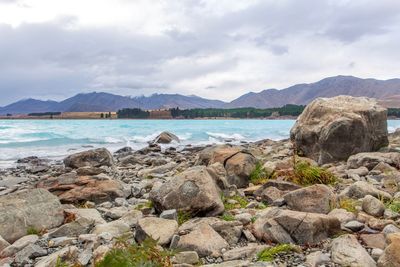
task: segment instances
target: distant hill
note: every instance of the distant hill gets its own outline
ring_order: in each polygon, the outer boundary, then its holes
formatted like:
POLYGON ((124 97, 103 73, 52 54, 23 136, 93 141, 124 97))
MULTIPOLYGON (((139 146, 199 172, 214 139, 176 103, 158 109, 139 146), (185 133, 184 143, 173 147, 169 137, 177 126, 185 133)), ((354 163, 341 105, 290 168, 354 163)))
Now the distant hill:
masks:
POLYGON ((305 84, 298 84, 282 90, 272 89, 268 89, 257 93, 253 92, 248 93, 236 99, 229 103, 217 100, 211 100, 192 95, 188 96, 177 94, 156 94, 149 96, 132 97, 116 95, 108 93, 95 93, 79 94, 60 102, 29 99, 19 101, 4 107, 0 107, 0 114, 22 114, 42 112, 101 112, 116 111, 123 108, 160 109, 165 109, 178 107, 182 109, 205 108, 228 108, 249 107, 262 108, 281 107, 287 104, 305 105, 317 97, 331 97, 340 95, 363 96, 377 98, 381 103, 387 107, 400 107, 400 79, 383 80, 369 79, 365 79, 349 76, 337 76, 324 79, 315 83, 305 84))
POLYGON ((298 84, 282 90, 270 89, 255 93, 251 92, 240 97, 225 105, 225 107, 255 107, 260 108, 279 107, 288 104, 304 105, 319 97, 331 97, 339 95, 364 96, 373 98, 390 100, 392 96, 400 95, 400 79, 385 80, 385 81, 373 79, 365 79, 349 76, 337 76, 324 79, 315 83, 307 84, 298 84))

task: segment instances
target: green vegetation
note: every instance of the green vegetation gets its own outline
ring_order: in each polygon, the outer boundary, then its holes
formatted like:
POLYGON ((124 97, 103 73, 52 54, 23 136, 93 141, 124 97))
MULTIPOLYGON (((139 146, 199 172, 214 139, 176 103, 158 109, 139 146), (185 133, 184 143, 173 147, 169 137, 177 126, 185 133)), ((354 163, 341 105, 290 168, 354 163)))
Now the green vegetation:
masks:
POLYGON ((148 118, 150 116, 150 112, 141 110, 142 109, 136 108, 132 108, 134 109, 129 108, 125 108, 121 110, 118 110, 117 114, 118 118, 129 118, 144 119, 148 118))
POLYGON ((282 253, 286 253, 292 251, 297 251, 297 248, 294 246, 290 244, 279 244, 279 245, 269 248, 267 248, 258 253, 257 258, 258 261, 264 261, 268 262, 273 261, 278 254, 282 253))
POLYGON ((387 208, 394 212, 399 213, 400 211, 400 200, 394 200, 390 201, 386 203, 385 204, 386 208, 387 208))
POLYGON ((399 118, 400 116, 400 108, 388 108, 388 116, 391 117, 395 117, 399 118))
POLYGON ((41 113, 29 113, 28 116, 54 116, 61 115, 61 112, 45 112, 41 113))
POLYGON ((258 219, 256 218, 258 217, 254 216, 252 217, 251 218, 251 223, 253 223, 258 219))
POLYGON ((65 262, 59 257, 58 257, 56 262, 55 267, 69 267, 69 265, 65 262))
POLYGON ((224 213, 221 217, 222 220, 227 221, 234 221, 235 219, 235 218, 232 214, 228 213, 224 213))
POLYGON ((151 201, 147 201, 146 203, 142 203, 137 205, 135 208, 137 210, 148 209, 152 209, 154 207, 154 203, 151 201))
POLYGON ((28 227, 27 231, 27 235, 39 235, 40 233, 40 231, 35 228, 31 226, 32 227, 28 227))
POLYGON ((177 212, 178 224, 179 226, 186 222, 187 221, 191 219, 191 214, 189 212, 180 210, 177 212))
POLYGON ((301 106, 289 104, 279 108, 258 109, 256 108, 244 108, 222 109, 211 108, 203 109, 188 109, 182 110, 178 108, 170 109, 172 117, 193 118, 221 117, 232 118, 260 118, 269 117, 274 114, 282 116, 297 116, 301 114, 305 107, 306 106, 301 106))
POLYGON ((157 242, 150 238, 148 238, 140 244, 131 244, 124 240, 118 240, 114 246, 105 256, 101 261, 95 264, 96 267, 130 267, 134 266, 153 267, 172 267, 172 264, 170 258, 174 254, 169 251, 162 251, 157 248, 157 242))
POLYGON ((339 200, 339 207, 346 210, 346 211, 354 213, 358 210, 356 208, 358 201, 350 198, 344 198, 339 200))
POLYGON ((284 175, 289 179, 289 180, 300 185, 306 186, 316 184, 335 184, 337 181, 337 179, 332 173, 325 169, 317 166, 313 166, 309 163, 304 161, 296 162, 292 172, 290 171, 284 175))
POLYGON ((261 162, 257 162, 255 167, 253 171, 252 171, 250 175, 250 182, 256 185, 262 184, 266 182, 267 182, 267 180, 271 178, 272 175, 269 173, 267 171, 263 166, 261 162))
POLYGON ((249 203, 247 199, 238 195, 233 196, 229 197, 225 197, 224 195, 221 195, 221 199, 224 204, 225 210, 231 210, 241 208, 245 208, 249 203), (231 202, 233 203, 230 203, 231 202))

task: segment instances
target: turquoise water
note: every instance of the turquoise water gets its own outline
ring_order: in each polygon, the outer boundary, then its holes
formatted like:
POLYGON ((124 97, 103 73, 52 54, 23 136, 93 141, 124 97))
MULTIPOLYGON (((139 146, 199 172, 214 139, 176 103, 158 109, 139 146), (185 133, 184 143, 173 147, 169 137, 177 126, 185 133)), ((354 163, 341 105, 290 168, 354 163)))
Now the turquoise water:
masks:
MULTIPOLYGON (((182 140, 181 144, 173 144, 177 146, 183 146, 187 144, 200 145, 227 142, 239 143, 243 141, 255 141, 267 138, 278 140, 289 137, 289 132, 295 121, 291 120, 0 120, 0 166, 8 165, 19 158, 33 155, 58 159, 72 153, 94 147, 106 147, 113 151, 125 146, 130 146, 136 149, 142 148, 162 131, 169 131, 175 134, 182 140)), ((388 121, 389 131, 393 131, 400 126, 400 121, 392 120, 388 121)))

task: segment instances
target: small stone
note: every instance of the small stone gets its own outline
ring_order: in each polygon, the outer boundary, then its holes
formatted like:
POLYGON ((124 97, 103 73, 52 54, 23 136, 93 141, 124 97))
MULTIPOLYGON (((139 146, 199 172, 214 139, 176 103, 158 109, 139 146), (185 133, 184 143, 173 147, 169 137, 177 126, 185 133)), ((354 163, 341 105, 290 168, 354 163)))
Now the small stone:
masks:
POLYGON ((384 235, 387 236, 389 234, 393 233, 397 233, 400 232, 400 229, 394 225, 393 224, 389 224, 387 225, 383 228, 382 233, 386 234, 384 235))
POLYGON ((15 255, 15 262, 22 265, 26 264, 29 260, 29 259, 33 259, 39 257, 47 255, 47 250, 44 249, 37 245, 33 244, 29 244, 15 255))
POLYGON ((383 203, 378 199, 370 195, 368 195, 364 197, 362 204, 362 209, 368 214, 375 217, 379 217, 383 216, 385 209, 385 207, 383 203))
POLYGON ((378 248, 374 248, 373 250, 372 248, 371 254, 372 258, 376 261, 381 257, 384 251, 383 250, 378 248))
POLYGON ((167 210, 163 211, 160 215, 160 218, 166 219, 173 220, 177 221, 177 210, 175 209, 170 209, 172 210, 167 210))
POLYGON ((364 228, 364 224, 360 222, 356 221, 350 221, 348 222, 343 226, 348 229, 349 229, 354 232, 357 232, 363 229, 364 228))
POLYGON ((172 259, 172 262, 176 264, 197 264, 199 261, 199 257, 196 251, 185 251, 177 253, 172 259))

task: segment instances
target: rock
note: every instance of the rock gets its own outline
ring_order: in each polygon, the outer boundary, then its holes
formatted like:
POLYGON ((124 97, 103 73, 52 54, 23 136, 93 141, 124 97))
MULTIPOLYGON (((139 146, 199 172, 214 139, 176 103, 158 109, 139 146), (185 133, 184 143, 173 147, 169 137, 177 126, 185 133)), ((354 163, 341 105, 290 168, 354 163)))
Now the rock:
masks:
POLYGON ((2 250, 7 247, 10 246, 10 243, 5 240, 0 236, 0 254, 2 250))
POLYGON ((64 159, 64 163, 66 167, 74 168, 89 167, 112 166, 113 164, 113 159, 111 154, 107 149, 103 148, 99 148, 99 149, 90 150, 70 155, 64 159))
POLYGON ((229 245, 213 228, 206 224, 200 224, 198 227, 188 234, 181 236, 178 244, 177 248, 184 251, 196 251, 200 257, 211 256, 217 257, 221 255, 221 250, 228 247, 229 245))
POLYGON ((331 262, 330 255, 326 253, 324 253, 320 251, 315 251, 317 252, 310 253, 310 254, 306 256, 306 266, 313 267, 324 266, 325 263, 327 263, 331 262))
POLYGON ((229 184, 235 185, 239 188, 247 187, 249 183, 249 178, 251 173, 254 169, 256 165, 257 161, 255 157, 251 154, 241 152, 234 155, 226 160, 224 165, 227 173, 227 179, 229 184))
POLYGON ((161 212, 162 211, 171 209, 182 210, 201 216, 215 216, 222 213, 224 210, 224 206, 221 200, 219 191, 213 179, 209 174, 205 166, 196 166, 188 169, 165 183, 160 187, 152 190, 150 193, 150 198, 153 202, 156 209, 161 212))
POLYGON ((51 238, 53 239, 49 240, 48 245, 50 247, 56 247, 72 245, 76 243, 77 241, 76 237, 58 237, 56 238, 51 238))
POLYGON ((354 232, 357 232, 363 229, 366 226, 362 223, 354 220, 352 221, 350 221, 345 224, 344 225, 345 228, 349 229, 354 232))
POLYGON ((82 234, 90 233, 89 232, 94 224, 94 220, 90 220, 81 217, 74 221, 64 224, 57 229, 49 233, 49 237, 52 238, 67 236, 72 237, 76 237, 82 234))
POLYGON ((384 205, 381 201, 374 197, 370 195, 366 195, 368 196, 365 196, 362 203, 362 207, 363 211, 372 216, 379 217, 383 216, 385 210, 385 206, 384 205))
POLYGON ((199 261, 199 257, 196 251, 185 251, 177 253, 172 259, 172 262, 176 264, 197 264, 199 261))
POLYGON ((228 261, 240 259, 250 259, 252 258, 258 253, 264 249, 265 249, 269 246, 254 244, 254 243, 248 245, 244 247, 240 247, 229 250, 223 253, 223 257, 224 261, 228 261))
POLYGON ((393 224, 389 224, 387 225, 383 228, 382 233, 385 233, 383 234, 388 235, 394 233, 399 233, 400 231, 400 229, 394 225, 393 224))
POLYGON ((384 252, 383 250, 378 248, 375 248, 371 250, 371 257, 376 261, 378 261, 381 256, 382 256, 384 252))
POLYGON ((170 210, 166 210, 164 211, 160 214, 160 218, 166 219, 173 220, 177 221, 178 217, 177 216, 177 211, 174 209, 170 210))
POLYGON ((298 118, 290 133, 291 139, 295 144, 297 150, 300 155, 304 155, 315 160, 320 164, 343 160, 347 160, 349 156, 362 152, 376 151, 388 145, 387 118, 386 109, 378 105, 375 100, 362 97, 338 96, 331 98, 318 98, 309 104, 298 118))
POLYGON ((291 191, 302 188, 302 187, 296 184, 290 182, 278 180, 270 179, 272 180, 269 180, 259 189, 254 192, 254 193, 256 196, 260 194, 258 193, 261 192, 265 189, 269 187, 274 187, 282 191, 291 191))
POLYGON ((111 201, 118 197, 122 197, 125 196, 124 188, 122 183, 116 180, 113 180, 105 175, 100 179, 95 176, 78 176, 74 173, 69 175, 64 175, 53 178, 42 179, 37 185, 37 187, 46 189, 58 196, 58 197, 62 203, 81 203, 87 201, 92 201, 96 203, 99 203, 107 201, 111 201))
POLYGON ((144 241, 147 237, 151 237, 155 240, 157 240, 160 245, 165 245, 169 244, 173 235, 177 232, 178 228, 178 224, 176 220, 172 220, 159 218, 155 217, 146 217, 139 220, 137 225, 135 238, 139 242, 144 241))
POLYGON ((107 223, 96 225, 92 231, 93 234, 97 234, 98 235, 102 233, 109 233, 114 237, 118 237, 130 231, 130 226, 124 222, 119 220, 118 220, 107 223))
POLYGON ((164 131, 155 138, 152 143, 164 144, 168 144, 174 141, 179 143, 180 142, 179 138, 175 135, 169 132, 164 131))
POLYGON ((365 167, 369 169, 370 170, 374 169, 377 165, 381 163, 385 163, 391 166, 395 167, 399 166, 400 160, 400 153, 396 152, 385 153, 381 152, 372 152, 368 153, 360 153, 353 155, 352 156, 348 158, 347 163, 348 168, 357 169, 355 168, 365 167))
POLYGON ((307 244, 315 244, 336 234, 340 231, 340 223, 338 219, 324 214, 314 213, 310 213, 287 210, 283 210, 278 208, 271 208, 264 213, 261 217, 257 218, 253 226, 253 232, 258 239, 262 239, 268 242, 290 243, 307 244))
POLYGON ((377 266, 375 262, 364 248, 360 245, 355 236, 351 235, 343 235, 333 240, 331 246, 331 258, 333 262, 342 266, 368 267, 372 267, 377 266))
POLYGON ((399 254, 400 248, 400 235, 398 234, 391 234, 390 236, 394 235, 399 237, 395 238, 388 238, 388 245, 385 249, 382 255, 379 259, 378 262, 378 266, 381 267, 391 266, 396 267, 400 266, 400 252, 399 254))
POLYGON ((24 265, 28 263, 29 259, 33 259, 39 257, 47 255, 47 250, 44 249, 37 245, 33 244, 29 244, 15 255, 15 263, 22 265, 24 265))
POLYGON ((237 146, 225 145, 219 145, 215 146, 209 147, 203 150, 198 154, 198 158, 196 162, 196 165, 210 165, 218 162, 225 166, 225 164, 226 160, 230 158, 241 151, 242 151, 242 148, 237 146))
POLYGON ((27 235, 21 238, 16 241, 11 245, 2 250, 0 254, 0 258, 13 256, 14 255, 18 252, 20 251, 27 246, 31 244, 33 244, 40 238, 36 235, 27 235))
POLYGON ((92 221, 96 224, 102 224, 107 222, 102 218, 102 217, 98 210, 91 208, 78 208, 76 209, 65 209, 64 212, 65 213, 67 217, 84 218, 90 221, 92 221))
POLYGON ((125 214, 129 212, 129 209, 126 207, 114 207, 110 209, 101 209, 102 212, 104 212, 104 216, 113 220, 119 219, 120 218, 125 215, 125 214))
POLYGON ((335 201, 335 195, 329 187, 325 185, 320 184, 316 184, 311 186, 295 190, 288 193, 283 196, 287 204, 290 209, 305 212, 322 213, 326 214, 330 212, 332 205, 335 201))
POLYGON ((350 198, 359 199, 365 197, 366 195, 370 195, 378 198, 382 198, 386 200, 390 200, 391 199, 391 195, 384 191, 376 189, 373 185, 367 182, 363 181, 358 181, 349 186, 340 193, 339 198, 347 197, 350 198))
POLYGON ((384 249, 386 245, 386 242, 384 234, 380 233, 376 233, 378 234, 361 234, 360 238, 361 240, 367 247, 372 248, 384 249))
POLYGON ((346 211, 345 209, 333 209, 332 211, 328 213, 328 215, 337 218, 341 223, 345 223, 356 219, 356 217, 354 213, 346 211))
POLYGON ((57 227, 63 223, 64 218, 63 209, 61 204, 57 197, 53 195, 46 190, 42 189, 30 189, 20 191, 0 197, 0 236, 10 243, 26 235, 28 229, 33 228, 38 231, 57 227))
POLYGON ((36 263, 35 267, 51 267, 56 266, 57 261, 60 259, 63 261, 67 261, 73 259, 77 256, 78 252, 78 248, 74 246, 70 246, 57 251, 46 257, 41 259, 40 261, 36 263))
POLYGON ((111 248, 108 246, 104 245, 100 245, 100 246, 96 248, 93 252, 93 260, 94 262, 98 262, 102 260, 107 253, 108 252, 109 252, 111 248))
POLYGON ((77 261, 81 266, 87 266, 91 259, 93 255, 92 249, 89 247, 88 247, 79 254, 77 261))
POLYGON ((265 202, 269 205, 271 205, 276 201, 280 199, 285 195, 285 192, 278 189, 279 188, 273 187, 267 187, 267 188, 260 192, 261 191, 257 191, 255 194, 256 196, 260 198, 261 201, 265 202))

